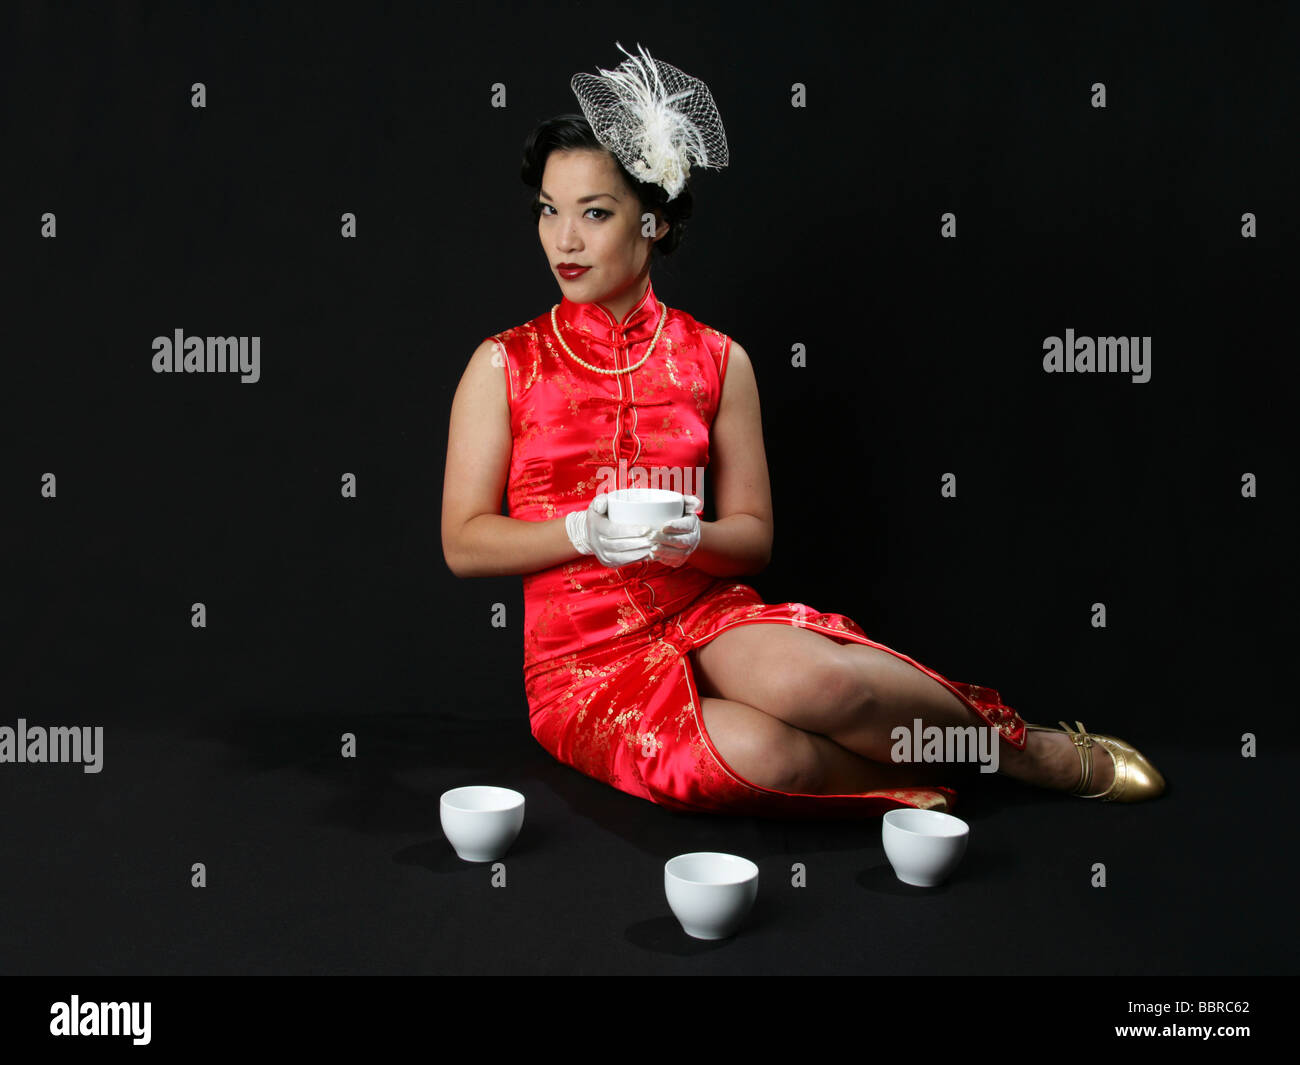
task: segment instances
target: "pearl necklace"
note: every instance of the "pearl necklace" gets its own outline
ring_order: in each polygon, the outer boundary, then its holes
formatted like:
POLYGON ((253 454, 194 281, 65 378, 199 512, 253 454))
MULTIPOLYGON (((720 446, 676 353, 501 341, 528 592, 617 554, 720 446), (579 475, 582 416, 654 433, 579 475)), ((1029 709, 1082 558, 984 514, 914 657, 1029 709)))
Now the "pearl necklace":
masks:
POLYGON ((634 365, 621 369, 606 369, 594 366, 578 357, 569 347, 560 334, 556 313, 560 305, 556 304, 551 310, 551 320, 556 337, 564 350, 569 356, 585 368, 597 373, 609 375, 619 375, 628 373, 640 367, 648 360, 658 341, 666 320, 667 307, 662 305, 658 325, 648 348, 642 359, 634 365))

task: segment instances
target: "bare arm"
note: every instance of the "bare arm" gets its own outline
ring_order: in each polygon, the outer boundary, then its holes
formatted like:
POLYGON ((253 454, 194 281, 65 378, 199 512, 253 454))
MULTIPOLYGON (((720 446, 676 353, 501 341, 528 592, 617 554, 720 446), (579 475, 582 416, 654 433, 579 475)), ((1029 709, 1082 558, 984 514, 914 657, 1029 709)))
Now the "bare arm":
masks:
POLYGON ((580 556, 565 532, 564 517, 538 522, 515 519, 500 513, 512 449, 507 385, 497 346, 489 340, 477 347, 461 379, 452 405, 444 482, 441 529, 444 557, 453 574, 461 577, 510 575, 534 572, 580 556))
POLYGON ((710 474, 716 521, 701 522, 701 545, 690 555, 687 563, 715 576, 724 577, 760 572, 770 560, 774 532, 769 478, 764 449, 758 391, 751 362, 743 347, 732 341, 719 407, 710 431, 710 474))

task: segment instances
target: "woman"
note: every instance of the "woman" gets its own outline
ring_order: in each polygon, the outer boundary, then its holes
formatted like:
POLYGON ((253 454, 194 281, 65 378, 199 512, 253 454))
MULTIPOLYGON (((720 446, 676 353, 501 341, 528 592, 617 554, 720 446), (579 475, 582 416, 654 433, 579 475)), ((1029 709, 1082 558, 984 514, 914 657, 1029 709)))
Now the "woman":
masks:
POLYGON ((689 167, 726 165, 726 141, 707 86, 641 51, 615 70, 573 78, 584 113, 543 121, 524 143, 523 179, 532 189, 539 237, 562 296, 551 312, 485 340, 471 357, 452 406, 441 533, 447 565, 459 576, 525 575, 524 674, 533 734, 556 758, 590 776, 673 809, 783 815, 875 814, 901 806, 949 810, 955 795, 935 782, 945 767, 901 760, 897 728, 987 726, 995 731, 999 771, 1037 785, 1123 802, 1155 797, 1165 786, 1158 772, 1135 749, 1113 738, 1028 725, 992 689, 957 683, 871 639, 849 618, 791 603, 769 605, 736 577, 760 571, 770 559, 773 520, 755 374, 741 344, 658 300, 650 282, 651 258, 675 250, 692 207, 689 167), (672 471, 686 484, 686 516, 659 528, 615 525, 607 516, 605 492, 639 471, 672 471), (715 518, 703 520, 705 489, 690 474, 707 466, 715 518), (510 516, 498 510, 505 489, 510 516))

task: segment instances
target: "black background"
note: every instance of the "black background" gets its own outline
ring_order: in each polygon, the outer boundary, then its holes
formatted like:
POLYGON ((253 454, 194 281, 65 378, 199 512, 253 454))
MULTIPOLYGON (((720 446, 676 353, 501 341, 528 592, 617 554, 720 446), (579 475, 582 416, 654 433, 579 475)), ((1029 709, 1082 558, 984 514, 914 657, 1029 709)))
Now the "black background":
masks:
POLYGON ((5 491, 7 663, 1 724, 103 725, 105 769, 0 764, 4 972, 526 972, 1229 973, 1295 971, 1292 944, 1276 936, 1295 863, 1283 839, 1294 773, 1292 563, 1297 11, 1292 5, 810 4, 759 11, 554 3, 356 6, 12 5, 2 48, 5 161, 2 467, 5 491), (891 880, 875 824, 813 825, 670 814, 559 767, 528 735, 518 578, 457 580, 443 562, 438 524, 450 402, 470 353, 483 338, 542 313, 558 300, 517 173, 523 137, 539 119, 576 109, 570 74, 615 65, 636 44, 709 83, 727 128, 732 165, 695 177, 696 213, 680 251, 654 268, 656 295, 744 344, 758 376, 777 525, 773 564, 750 582, 767 598, 848 614, 877 639, 958 680, 992 686, 1031 722, 1068 718, 1136 742, 1167 774, 1172 789, 1158 804, 1106 808, 983 779, 959 790, 974 833, 962 880, 919 899, 891 880), (704 952, 685 941, 662 902, 661 861, 688 849, 737 849, 770 875, 750 935, 704 952), (478 781, 522 787, 530 805, 505 892, 453 857, 437 825, 439 792, 478 781), (261 336, 262 380, 152 372, 153 337, 187 334, 261 336), (1075 333, 1152 337, 1152 377, 1043 373, 1043 339, 1075 333), (808 897, 781 887, 793 860, 810 864, 808 897), (1095 926, 1083 939, 1053 917, 1080 906, 1095 926), (1107 862, 1113 886, 1089 888, 1093 861, 1107 862), (337 757, 342 732, 358 734, 359 759, 337 757), (208 863, 209 888, 188 886, 194 861, 208 863), (1240 757, 1242 733, 1258 735, 1260 758, 1240 757), (339 497, 343 472, 358 475, 358 499, 339 497), (357 213, 358 239, 340 238, 342 213, 357 213), (43 473, 57 474, 58 499, 40 498, 43 473), (191 603, 207 604, 207 628, 190 627, 191 603), (45 211, 57 215, 57 240, 39 236, 45 211), (942 474, 957 475, 957 499, 940 498, 942 474), (947 211, 957 214, 958 239, 938 235, 947 211), (790 107, 792 83, 807 85, 807 108, 790 107), (207 108, 190 107, 192 83, 206 85, 207 108), (493 604, 506 603, 508 628, 491 627, 493 604), (1106 604, 1107 628, 1090 625, 1092 603, 1106 604))

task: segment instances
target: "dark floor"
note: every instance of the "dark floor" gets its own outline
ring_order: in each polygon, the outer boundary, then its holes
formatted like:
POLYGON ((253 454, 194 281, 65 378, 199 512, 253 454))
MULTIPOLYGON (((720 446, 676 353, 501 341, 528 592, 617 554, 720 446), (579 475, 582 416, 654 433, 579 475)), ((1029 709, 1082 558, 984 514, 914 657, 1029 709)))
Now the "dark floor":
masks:
POLYGON ((520 726, 377 716, 362 721, 258 716, 170 732, 108 730, 101 774, 69 765, 0 766, 0 851, 7 859, 0 894, 0 970, 25 974, 521 973, 718 974, 1294 974, 1294 835, 1286 800, 1300 757, 1243 759, 1167 747, 1147 751, 1171 783, 1157 802, 1127 806, 1086 802, 984 777, 961 785, 956 813, 972 825, 968 852, 952 882, 936 890, 909 889, 894 878, 880 849, 880 821, 807 822, 676 814, 598 784, 554 762, 520 726), (663 899, 662 864, 668 857, 691 850, 721 850, 746 856, 760 865, 760 894, 749 926, 732 940, 704 944, 682 934, 663 899), (507 885, 493 888, 488 867, 460 862, 442 835, 437 811, 440 792, 469 782, 513 786, 527 795, 526 825, 506 859, 507 885), (338 758, 338 736, 357 730, 359 759, 338 758), (189 886, 195 862, 206 863, 207 887, 189 886), (790 886, 794 862, 806 865, 807 887, 790 886), (1096 862, 1105 863, 1107 887, 1090 886, 1096 862))

